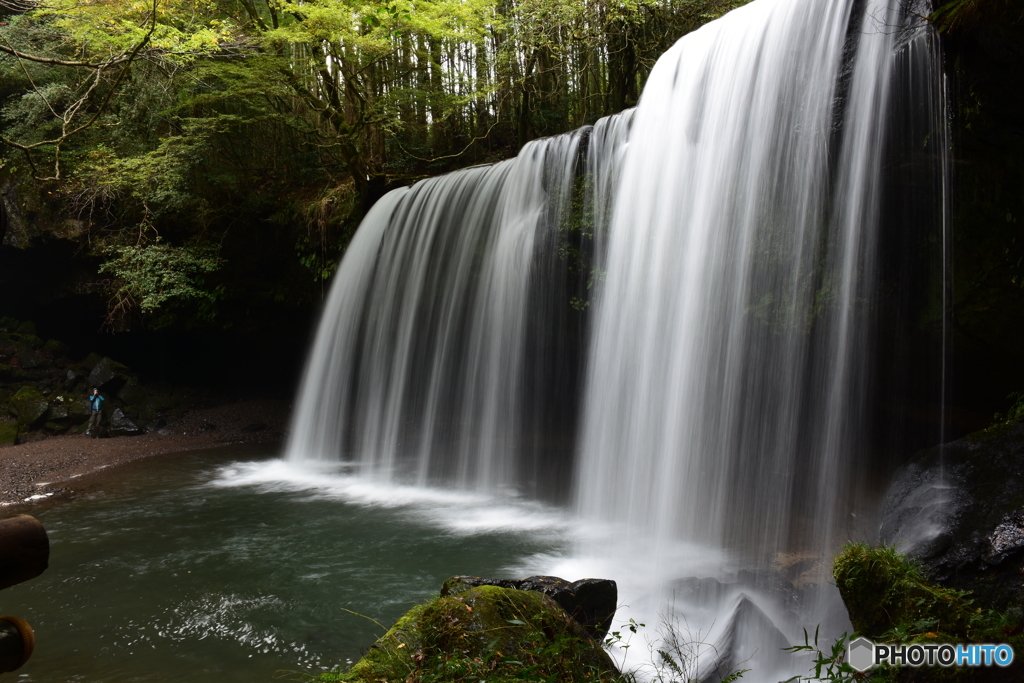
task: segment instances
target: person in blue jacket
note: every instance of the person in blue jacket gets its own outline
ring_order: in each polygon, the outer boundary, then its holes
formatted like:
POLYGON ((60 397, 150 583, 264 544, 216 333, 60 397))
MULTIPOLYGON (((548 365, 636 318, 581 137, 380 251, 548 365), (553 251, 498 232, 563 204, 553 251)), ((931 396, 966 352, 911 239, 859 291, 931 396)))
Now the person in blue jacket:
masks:
POLYGON ((99 389, 94 387, 93 392, 88 398, 91 408, 91 413, 86 434, 91 435, 95 438, 99 437, 100 425, 102 418, 102 409, 105 399, 100 393, 99 389))

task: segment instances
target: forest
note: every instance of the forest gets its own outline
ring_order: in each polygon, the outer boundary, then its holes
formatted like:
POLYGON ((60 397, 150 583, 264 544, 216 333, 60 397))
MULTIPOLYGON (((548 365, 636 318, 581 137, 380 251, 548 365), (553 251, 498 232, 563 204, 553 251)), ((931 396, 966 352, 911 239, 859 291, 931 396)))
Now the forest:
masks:
POLYGON ((570 130, 635 104, 646 75, 658 56, 680 36, 742 3, 732 0, 608 2, 540 1, 290 2, 73 2, 7 4, 0 46, 4 244, 24 248, 33 240, 58 240, 75 254, 69 260, 83 269, 72 287, 104 302, 103 311, 91 311, 96 327, 111 333, 187 326, 259 328, 258 318, 306 322, 361 216, 384 191, 453 169, 513 156, 527 140, 570 130))

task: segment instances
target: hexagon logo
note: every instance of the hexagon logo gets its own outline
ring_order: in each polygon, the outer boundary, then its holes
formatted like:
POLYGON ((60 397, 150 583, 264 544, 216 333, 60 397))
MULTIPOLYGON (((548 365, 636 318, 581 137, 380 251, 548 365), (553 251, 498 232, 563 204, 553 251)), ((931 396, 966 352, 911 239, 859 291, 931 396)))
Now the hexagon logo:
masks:
POLYGON ((856 671, 863 672, 875 664, 874 647, 874 643, 863 637, 859 637, 849 643, 847 661, 856 671))

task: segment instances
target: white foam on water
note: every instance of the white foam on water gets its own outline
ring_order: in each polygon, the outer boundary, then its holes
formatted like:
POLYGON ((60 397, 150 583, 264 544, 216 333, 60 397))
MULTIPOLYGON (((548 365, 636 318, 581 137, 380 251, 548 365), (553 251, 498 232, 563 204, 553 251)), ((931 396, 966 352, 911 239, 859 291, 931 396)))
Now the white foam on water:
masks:
POLYGON ((220 468, 208 485, 216 487, 250 486, 268 492, 303 492, 305 500, 333 500, 354 505, 392 509, 403 508, 416 521, 429 523, 454 535, 477 535, 502 532, 540 534, 565 534, 570 531, 573 523, 569 514, 563 510, 512 495, 502 496, 432 487, 395 485, 392 481, 340 471, 338 467, 276 459, 267 461, 239 462, 220 468))

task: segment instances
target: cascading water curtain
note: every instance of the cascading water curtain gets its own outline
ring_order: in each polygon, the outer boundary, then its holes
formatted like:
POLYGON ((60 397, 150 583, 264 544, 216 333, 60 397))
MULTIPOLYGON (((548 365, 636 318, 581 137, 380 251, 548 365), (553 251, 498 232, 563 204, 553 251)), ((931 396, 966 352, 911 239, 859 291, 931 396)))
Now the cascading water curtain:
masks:
POLYGON ((537 484, 532 464, 537 430, 547 414, 556 411, 558 374, 536 371, 537 366, 560 366, 557 348, 579 347, 579 340, 558 340, 557 331, 566 328, 555 321, 567 298, 553 239, 572 196, 582 132, 530 143, 516 159, 436 177, 388 194, 374 206, 355 235, 335 278, 305 374, 286 452, 293 461, 347 464, 362 474, 385 482, 452 485, 466 489, 493 491, 537 484))
MULTIPOLYGON (((934 68, 931 32, 908 2, 869 0, 758 0, 685 37, 660 59, 651 74, 632 121, 615 198, 604 265, 606 272, 594 319, 583 408, 576 489, 578 514, 623 529, 611 540, 580 543, 581 555, 628 558, 632 569, 642 564, 648 594, 658 585, 678 599, 687 578, 701 580, 710 575, 749 591, 774 592, 779 568, 796 557, 822 560, 817 584, 827 583, 828 561, 854 512, 873 432, 867 402, 873 394, 881 268, 878 248, 888 194, 891 107, 915 78, 934 68), (916 59, 931 64, 925 68, 906 66, 916 59)), ((713 630, 723 650, 742 647, 744 628, 750 638, 733 661, 755 656, 761 681, 785 664, 769 631, 776 620, 785 631, 777 642, 800 636, 792 622, 786 627, 775 616, 794 607, 779 603, 781 592, 759 600, 769 619, 744 596, 738 603, 703 585, 703 600, 683 605, 698 626, 713 630)), ((825 619, 823 611, 805 610, 800 618, 825 619)))

